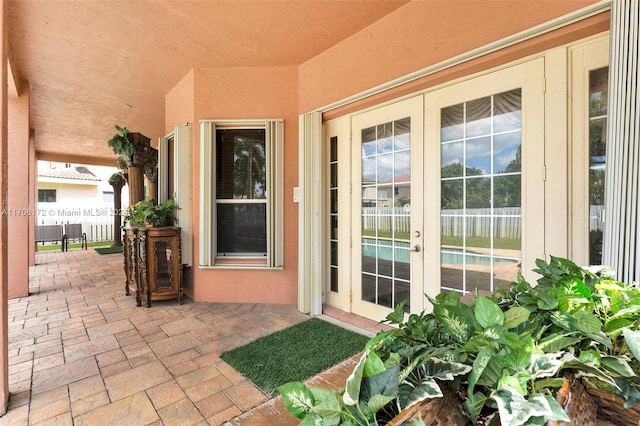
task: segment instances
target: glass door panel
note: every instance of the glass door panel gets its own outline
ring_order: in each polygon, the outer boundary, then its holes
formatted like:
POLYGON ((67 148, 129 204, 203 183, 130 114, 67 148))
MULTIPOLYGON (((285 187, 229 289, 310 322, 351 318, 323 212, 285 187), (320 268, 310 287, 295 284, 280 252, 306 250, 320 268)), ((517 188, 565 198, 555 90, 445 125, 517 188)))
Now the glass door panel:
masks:
POLYGON ((604 196, 606 153, 607 120, 608 98, 607 93, 608 81, 608 67, 589 71, 589 264, 594 265, 602 264, 602 235, 604 223, 604 196))
POLYGON ((326 242, 323 297, 323 302, 331 306, 342 309, 348 309, 349 281, 349 263, 350 256, 349 237, 350 220, 349 167, 350 150, 347 125, 348 121, 347 117, 324 122, 324 151, 323 155, 325 175, 324 190, 326 198, 326 222, 327 231, 324 237, 326 242))
POLYGON ((354 197, 354 223, 357 227, 353 240, 354 257, 353 274, 353 311, 377 320, 381 319, 397 305, 403 301, 406 313, 423 304, 412 293, 420 294, 422 267, 421 258, 421 208, 414 206, 422 204, 421 183, 421 169, 415 162, 415 149, 421 154, 422 126, 422 103, 420 98, 416 98, 353 117, 354 139, 352 143, 354 161, 360 161, 354 173, 354 187, 359 187, 360 198, 354 197), (413 282, 417 290, 411 290, 413 282))
POLYGON ((362 189, 362 283, 362 299, 390 309, 402 300, 406 302, 405 309, 409 310, 410 304, 408 293, 410 272, 409 251, 410 207, 411 201, 410 158, 411 152, 408 138, 410 127, 410 118, 405 118, 381 124, 362 129, 362 171, 361 175, 362 189))
POLYGON ((569 50, 571 76, 569 89, 570 109, 570 139, 569 200, 570 213, 569 258, 579 265, 601 265, 602 233, 605 219, 604 204, 604 180, 605 176, 607 133, 609 36, 602 36, 578 45, 569 50))
POLYGON ((491 292, 504 281, 496 276, 498 271, 509 280, 516 278, 521 256, 520 227, 521 209, 521 93, 520 88, 447 107, 441 109, 441 261, 442 289, 459 291, 464 294, 477 288, 491 292))
POLYGON ((541 59, 532 61, 471 79, 425 94, 425 127, 426 131, 424 179, 426 193, 437 193, 440 197, 424 197, 424 223, 440 225, 425 227, 425 273, 431 278, 424 281, 424 292, 432 296, 444 291, 454 291, 465 294, 478 289, 490 292, 515 280, 521 270, 528 277, 527 271, 534 268, 535 258, 544 256, 544 94, 542 86, 544 63, 541 59), (439 157, 439 167, 428 167, 439 157))

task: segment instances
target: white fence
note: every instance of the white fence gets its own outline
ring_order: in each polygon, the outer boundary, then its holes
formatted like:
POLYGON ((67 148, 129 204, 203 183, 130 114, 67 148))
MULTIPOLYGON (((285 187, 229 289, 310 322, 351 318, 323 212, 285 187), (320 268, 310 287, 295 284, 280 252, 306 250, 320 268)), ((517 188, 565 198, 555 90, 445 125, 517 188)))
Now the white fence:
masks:
MULTIPOLYGON (((491 209, 441 210, 441 228, 442 236, 460 236, 465 235, 471 237, 490 237, 492 230, 492 220, 493 222, 493 235, 497 238, 521 238, 521 208, 502 208, 493 210, 493 216, 491 209), (466 216, 466 229, 464 228, 466 216)), ((410 212, 403 207, 364 207, 363 212, 363 230, 374 230, 404 232, 409 233, 411 229, 410 224, 410 212)))
POLYGON ((410 226, 410 211, 402 207, 363 207, 363 217, 362 215, 363 230, 375 230, 388 231, 395 230, 395 232, 404 232, 408 233, 411 231, 410 226))
POLYGON ((441 228, 442 236, 460 236, 465 235, 468 237, 489 237, 493 234, 494 238, 509 238, 516 239, 521 238, 521 208, 516 207, 506 208, 492 209, 460 209, 442 210, 441 215, 441 228))
MULTIPOLYGON (((490 237, 492 230, 491 225, 493 220, 493 234, 495 238, 521 238, 521 208, 505 208, 493 209, 493 216, 490 209, 450 209, 441 211, 441 228, 442 236, 460 236, 465 235, 471 237, 490 237), (466 229, 464 229, 465 223, 466 216, 466 229)), ((363 230, 375 230, 403 232, 410 232, 410 212, 403 207, 364 207, 362 215, 363 230)), ((603 222, 604 206, 596 205, 590 205, 590 230, 603 230, 603 222)))
POLYGON ((590 230, 597 230, 602 231, 604 227, 604 206, 600 205, 590 205, 590 230))

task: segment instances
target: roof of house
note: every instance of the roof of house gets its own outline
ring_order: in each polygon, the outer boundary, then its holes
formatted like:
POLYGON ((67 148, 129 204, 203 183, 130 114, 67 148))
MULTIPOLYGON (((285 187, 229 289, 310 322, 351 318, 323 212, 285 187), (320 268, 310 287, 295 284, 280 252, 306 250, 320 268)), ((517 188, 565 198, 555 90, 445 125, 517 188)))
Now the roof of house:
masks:
POLYGON ((80 180, 100 181, 100 179, 85 166, 75 166, 77 167, 65 168, 53 169, 45 171, 38 172, 38 176, 45 177, 65 179, 80 180))

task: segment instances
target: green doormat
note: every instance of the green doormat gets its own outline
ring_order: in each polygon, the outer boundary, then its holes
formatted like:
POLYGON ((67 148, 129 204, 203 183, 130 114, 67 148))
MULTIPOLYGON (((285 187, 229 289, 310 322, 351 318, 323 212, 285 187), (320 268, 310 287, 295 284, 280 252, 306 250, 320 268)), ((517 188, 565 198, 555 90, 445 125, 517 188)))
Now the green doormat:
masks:
POLYGON ((273 396, 277 391, 277 387, 291 381, 303 381, 335 365, 362 350, 369 337, 351 331, 317 318, 311 318, 295 325, 258 339, 244 346, 222 353, 221 358, 267 393, 273 396))
POLYGON ((95 248, 96 252, 97 252, 102 255, 108 254, 121 253, 123 252, 123 247, 121 246, 119 247, 109 247, 95 248))

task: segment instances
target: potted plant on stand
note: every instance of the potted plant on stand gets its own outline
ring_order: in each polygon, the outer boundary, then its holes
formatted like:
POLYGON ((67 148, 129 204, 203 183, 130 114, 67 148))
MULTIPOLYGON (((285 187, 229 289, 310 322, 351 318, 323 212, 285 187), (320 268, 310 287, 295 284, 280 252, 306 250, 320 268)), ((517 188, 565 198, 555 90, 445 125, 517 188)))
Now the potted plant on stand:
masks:
POLYGON ((130 206, 124 219, 132 226, 143 227, 164 227, 171 226, 175 223, 176 217, 175 211, 180 208, 174 201, 170 199, 162 203, 158 204, 153 199, 147 198, 130 206))

